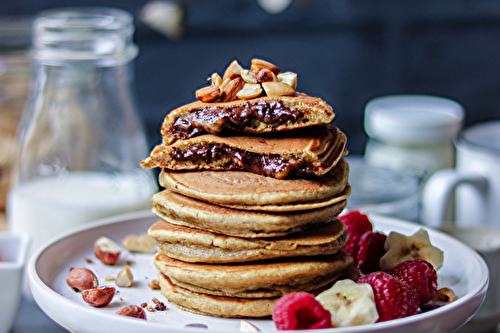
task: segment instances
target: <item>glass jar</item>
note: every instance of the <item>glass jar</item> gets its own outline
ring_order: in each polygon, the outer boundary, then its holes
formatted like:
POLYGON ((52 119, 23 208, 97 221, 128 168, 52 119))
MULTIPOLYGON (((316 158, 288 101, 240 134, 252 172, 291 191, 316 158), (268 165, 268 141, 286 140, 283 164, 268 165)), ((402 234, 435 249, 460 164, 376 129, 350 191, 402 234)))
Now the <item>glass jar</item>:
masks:
POLYGON ((366 105, 364 122, 365 130, 369 137, 365 152, 365 159, 366 163, 373 166, 386 168, 402 172, 411 172, 423 181, 436 171, 445 168, 453 167, 455 158, 455 150, 453 144, 453 140, 461 129, 464 116, 463 106, 454 101, 439 97, 419 95, 396 95, 382 97, 374 99, 366 105))
POLYGON ((363 156, 349 155, 346 158, 350 166, 349 183, 352 188, 352 193, 348 200, 346 210, 359 210, 366 213, 374 213, 417 222, 419 221, 419 179, 413 175, 389 169, 367 165, 364 161, 363 156))
POLYGON ((139 163, 148 153, 146 137, 137 113, 133 92, 132 60, 136 57, 138 50, 132 39, 134 29, 132 17, 124 11, 106 8, 73 8, 42 12, 35 20, 33 26, 33 41, 30 53, 32 61, 32 80, 29 100, 20 125, 19 135, 20 149, 18 171, 15 185, 9 193, 7 207, 7 217, 11 231, 28 233, 32 238, 31 253, 52 238, 72 228, 94 220, 114 215, 150 208, 149 198, 157 191, 157 186, 151 173, 141 168, 139 163))
POLYGON ((31 28, 31 18, 27 17, 15 18, 4 18, 0 19, 0 230, 7 228, 4 215, 6 206, 7 194, 12 182, 12 176, 15 172, 17 149, 16 130, 24 108, 28 95, 30 79, 30 61, 26 51, 30 44, 31 28))

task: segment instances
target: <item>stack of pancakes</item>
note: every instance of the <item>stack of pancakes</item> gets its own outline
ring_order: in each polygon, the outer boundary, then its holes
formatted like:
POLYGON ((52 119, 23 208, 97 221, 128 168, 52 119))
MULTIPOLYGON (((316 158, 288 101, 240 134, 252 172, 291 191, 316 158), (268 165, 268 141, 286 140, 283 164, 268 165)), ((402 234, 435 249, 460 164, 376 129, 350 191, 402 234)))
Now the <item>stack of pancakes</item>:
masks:
POLYGON ((348 238, 342 222, 337 218, 346 205, 346 198, 351 194, 348 180, 349 168, 344 159, 346 136, 331 124, 334 116, 333 109, 320 99, 296 92, 293 96, 261 96, 253 99, 216 102, 195 102, 174 110, 166 117, 162 127, 163 141, 141 165, 146 168, 163 168, 158 180, 165 189, 151 198, 154 213, 163 218, 150 227, 149 235, 155 239, 160 251, 153 257, 158 273, 162 294, 177 307, 195 313, 229 318, 270 316, 275 301, 282 295, 296 291, 319 292, 330 286, 339 278, 355 278, 359 274, 350 255, 343 250, 348 238))

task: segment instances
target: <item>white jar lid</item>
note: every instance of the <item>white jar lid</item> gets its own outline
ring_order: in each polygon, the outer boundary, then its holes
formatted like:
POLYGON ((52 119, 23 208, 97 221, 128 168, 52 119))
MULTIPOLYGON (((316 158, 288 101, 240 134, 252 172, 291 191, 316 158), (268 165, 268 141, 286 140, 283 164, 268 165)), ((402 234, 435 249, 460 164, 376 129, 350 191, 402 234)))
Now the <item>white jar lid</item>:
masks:
POLYGON ((464 116, 464 108, 458 103, 448 99, 438 97, 421 95, 395 95, 376 98, 367 103, 365 110, 364 127, 368 136, 384 142, 391 142, 400 145, 422 145, 440 143, 450 141, 457 135, 461 128, 464 116))

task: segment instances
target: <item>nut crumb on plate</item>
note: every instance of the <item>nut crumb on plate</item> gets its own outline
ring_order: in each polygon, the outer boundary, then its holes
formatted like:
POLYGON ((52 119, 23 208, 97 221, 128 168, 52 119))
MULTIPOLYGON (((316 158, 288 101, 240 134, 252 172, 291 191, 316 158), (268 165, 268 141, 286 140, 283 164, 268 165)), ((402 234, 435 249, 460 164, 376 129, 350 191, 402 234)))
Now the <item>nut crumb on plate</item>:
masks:
POLYGON ((159 290, 160 288, 159 281, 157 280, 152 280, 148 285, 151 289, 155 290, 159 290))

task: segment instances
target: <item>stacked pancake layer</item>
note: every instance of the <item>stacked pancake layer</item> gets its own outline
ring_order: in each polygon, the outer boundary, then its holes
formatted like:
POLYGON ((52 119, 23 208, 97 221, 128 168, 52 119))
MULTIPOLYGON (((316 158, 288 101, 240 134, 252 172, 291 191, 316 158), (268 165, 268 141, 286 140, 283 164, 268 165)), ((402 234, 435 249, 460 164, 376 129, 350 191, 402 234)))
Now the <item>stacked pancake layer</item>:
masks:
POLYGON ((162 127, 163 141, 141 165, 147 168, 162 168, 159 181, 165 189, 152 197, 153 210, 161 219, 149 228, 149 235, 154 238, 160 250, 154 257, 162 293, 167 299, 181 309, 199 314, 229 318, 270 316, 273 304, 282 295, 297 291, 320 292, 341 278, 355 278, 359 274, 350 255, 343 250, 348 238, 344 224, 337 218, 344 208, 351 189, 348 183, 349 166, 342 158, 345 153, 346 136, 331 124, 334 115, 331 107, 320 99, 297 93, 293 96, 261 97, 248 100, 211 103, 196 102, 172 111, 166 118, 162 127))

